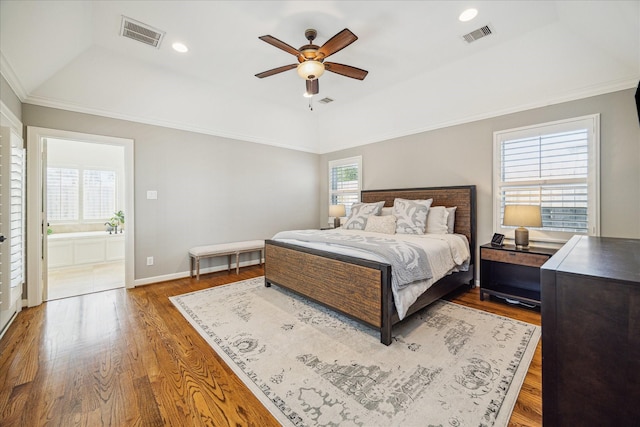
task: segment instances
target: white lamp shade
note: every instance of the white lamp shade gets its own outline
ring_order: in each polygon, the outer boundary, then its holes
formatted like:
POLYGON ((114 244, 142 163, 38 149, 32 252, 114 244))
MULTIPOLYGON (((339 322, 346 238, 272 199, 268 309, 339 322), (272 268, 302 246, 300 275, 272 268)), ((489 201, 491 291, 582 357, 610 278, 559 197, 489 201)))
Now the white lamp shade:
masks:
POLYGON ((340 204, 338 205, 330 205, 329 212, 329 216, 332 217, 342 217, 346 215, 346 210, 344 205, 340 204))
POLYGON ((506 205, 504 211, 503 225, 507 226, 528 227, 542 227, 541 210, 539 205, 506 205))
POLYGON ((308 60, 301 63, 297 66, 297 71, 300 77, 306 80, 311 80, 316 79, 324 73, 325 67, 321 62, 313 60, 308 60))

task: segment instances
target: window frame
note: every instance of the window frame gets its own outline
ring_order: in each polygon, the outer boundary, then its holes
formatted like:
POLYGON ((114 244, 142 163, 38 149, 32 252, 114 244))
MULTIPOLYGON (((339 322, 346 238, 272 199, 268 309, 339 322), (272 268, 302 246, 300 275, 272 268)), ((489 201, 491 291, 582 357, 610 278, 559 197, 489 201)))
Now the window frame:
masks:
MULTIPOLYGON (((587 210, 587 233, 546 230, 540 228, 528 227, 531 241, 555 243, 564 243, 575 234, 593 236, 600 236, 600 113, 516 128, 508 129, 494 132, 493 143, 493 229, 494 233, 506 234, 507 239, 513 239, 514 227, 502 226, 501 215, 503 205, 502 192, 503 188, 523 186, 522 182, 502 182, 502 167, 501 148, 503 142, 524 138, 546 135, 561 132, 587 128, 588 136, 588 155, 586 184, 588 205, 587 210)), ((527 185, 547 185, 553 183, 553 179, 549 180, 541 178, 527 181, 527 185)))
MULTIPOLYGON (((328 201, 327 210, 332 203, 332 197, 334 194, 343 195, 348 195, 353 194, 357 196, 357 200, 353 204, 361 201, 362 181, 362 177, 363 173, 362 168, 362 156, 355 156, 347 158, 332 160, 328 161, 328 201), (337 167, 354 164, 354 162, 357 166, 358 170, 358 180, 357 189, 353 190, 332 190, 332 170, 337 167)), ((349 216, 351 204, 350 206, 345 206, 346 210, 346 216, 349 216)), ((333 218, 329 218, 329 222, 333 222, 333 218)))

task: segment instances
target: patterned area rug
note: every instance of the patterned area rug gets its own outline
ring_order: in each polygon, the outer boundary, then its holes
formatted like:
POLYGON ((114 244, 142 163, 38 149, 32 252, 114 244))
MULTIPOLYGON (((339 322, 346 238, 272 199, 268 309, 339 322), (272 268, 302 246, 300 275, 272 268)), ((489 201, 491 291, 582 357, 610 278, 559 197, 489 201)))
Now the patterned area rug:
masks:
POLYGON ((249 388, 283 425, 316 426, 506 426, 540 336, 540 327, 440 300, 394 328, 392 345, 385 346, 379 342, 378 332, 277 287, 265 288, 261 277, 174 297, 170 300, 194 327, 224 359, 249 388))

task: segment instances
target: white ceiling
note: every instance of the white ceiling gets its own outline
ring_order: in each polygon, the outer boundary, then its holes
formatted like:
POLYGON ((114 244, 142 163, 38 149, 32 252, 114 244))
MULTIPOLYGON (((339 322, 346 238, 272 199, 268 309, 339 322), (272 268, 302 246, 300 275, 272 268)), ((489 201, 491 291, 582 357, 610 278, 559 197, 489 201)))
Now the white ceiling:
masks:
POLYGON ((319 153, 323 153, 436 128, 637 86, 640 76, 640 1, 172 1, 0 1, 0 71, 23 102, 183 129, 319 153), (258 39, 261 35, 271 35, 297 48, 306 43, 304 32, 308 28, 318 29, 318 46, 346 27, 360 38, 329 60, 369 70, 364 82, 326 72, 320 79, 320 91, 309 110, 307 99, 302 97, 305 82, 292 70, 260 80, 253 74, 297 61, 293 56, 258 39), (119 36, 122 14, 167 32, 159 50, 119 36), (461 36, 488 23, 495 34, 468 44, 461 36), (470 5, 478 9, 479 14, 472 22, 462 23, 456 17, 470 5), (175 40, 185 43, 191 51, 180 55, 170 47, 175 40), (336 100, 327 105, 316 102, 326 96, 336 100))

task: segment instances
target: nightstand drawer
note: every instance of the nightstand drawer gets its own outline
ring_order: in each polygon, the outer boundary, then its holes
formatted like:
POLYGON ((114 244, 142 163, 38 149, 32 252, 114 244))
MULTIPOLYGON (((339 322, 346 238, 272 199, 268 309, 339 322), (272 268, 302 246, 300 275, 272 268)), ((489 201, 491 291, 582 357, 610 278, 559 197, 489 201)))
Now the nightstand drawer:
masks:
POLYGON ((489 249, 485 248, 481 248, 481 259, 506 263, 535 267, 540 267, 551 257, 546 255, 534 254, 529 253, 489 249))

